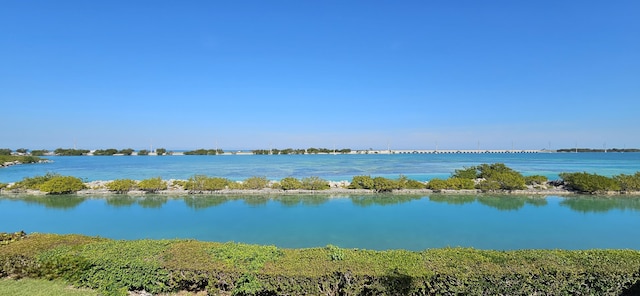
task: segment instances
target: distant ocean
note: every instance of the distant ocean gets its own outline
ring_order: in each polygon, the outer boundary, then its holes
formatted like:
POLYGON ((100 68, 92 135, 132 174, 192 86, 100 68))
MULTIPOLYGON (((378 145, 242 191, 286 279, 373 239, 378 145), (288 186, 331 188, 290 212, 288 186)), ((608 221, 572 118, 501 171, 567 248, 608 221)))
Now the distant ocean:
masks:
POLYGON ((581 171, 609 176, 620 174, 633 174, 640 171, 640 153, 560 153, 490 154, 403 154, 329 155, 325 154, 313 155, 260 155, 160 156, 49 156, 50 163, 19 165, 0 169, 0 182, 6 183, 18 181, 24 178, 45 174, 49 172, 78 177, 86 181, 119 179, 126 178, 139 180, 154 177, 161 177, 165 179, 186 179, 197 174, 228 178, 232 180, 241 180, 254 176, 264 176, 271 180, 278 180, 290 176, 298 178, 317 176, 330 181, 350 180, 355 175, 366 175, 396 178, 402 175, 414 180, 425 181, 435 178, 447 178, 454 170, 485 163, 502 163, 526 175, 544 175, 551 179, 557 179, 559 173, 581 171))

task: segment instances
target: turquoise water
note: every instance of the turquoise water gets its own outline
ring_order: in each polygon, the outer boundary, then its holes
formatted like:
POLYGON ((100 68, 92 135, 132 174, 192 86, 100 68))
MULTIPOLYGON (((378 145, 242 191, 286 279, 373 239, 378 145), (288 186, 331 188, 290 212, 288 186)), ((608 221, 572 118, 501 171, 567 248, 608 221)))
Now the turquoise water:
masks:
MULTIPOLYGON (((316 247, 331 244, 349 248, 422 250, 426 248, 461 246, 488 249, 558 248, 565 249, 614 248, 640 249, 640 198, 582 198, 496 196, 350 196, 332 197, 314 195, 310 196, 256 197, 189 196, 183 197, 152 196, 140 197, 115 196, 90 198, 74 196, 36 197, 23 197, 0 196, 0 232, 18 231, 96 235, 118 239, 159 238, 191 238, 210 241, 231 241, 275 245, 283 247, 316 247)), ((435 177, 446 178, 456 169, 486 163, 502 162, 526 175, 541 174, 555 180, 560 172, 583 171, 605 175, 632 174, 640 170, 640 153, 550 153, 546 154, 436 154, 358 155, 170 156, 114 156, 48 157, 53 163, 14 166, 0 169, 0 182, 7 183, 50 172, 79 177, 87 180, 142 179, 160 176, 164 179, 186 179, 196 174, 202 174, 240 180, 253 176, 264 176, 275 181, 291 175, 298 178, 316 176, 329 180, 349 180, 356 175, 368 175, 394 178, 402 174, 412 179, 425 181, 435 177)))
POLYGON ((332 244, 347 248, 422 250, 428 248, 459 246, 486 249, 586 249, 595 248, 640 249, 640 197, 609 198, 605 197, 582 197, 578 198, 503 196, 462 196, 448 195, 414 196, 410 195, 336 196, 317 195, 272 197, 258 196, 231 197, 219 196, 185 196, 179 197, 155 196, 133 197, 113 195, 108 197, 89 198, 76 196, 40 196, 0 197, 0 231, 10 232, 17 231, 55 233, 75 233, 121 239, 151 238, 155 239, 188 238, 209 241, 230 241, 274 245, 287 248, 318 247, 332 244))
POLYGON ((68 157, 47 157, 52 163, 37 164, 14 166, 0 169, 0 181, 5 183, 18 181, 25 177, 41 175, 51 172, 79 177, 88 181, 99 180, 110 180, 122 178, 143 179, 160 176, 165 179, 187 179, 195 174, 201 174, 228 178, 234 180, 242 180, 252 176, 264 176, 270 179, 277 180, 290 176, 298 178, 316 176, 332 181, 349 180, 355 175, 368 175, 395 178, 402 174, 412 179, 424 181, 437 177, 446 178, 456 169, 486 163, 502 162, 526 175, 540 174, 556 180, 560 172, 584 171, 605 175, 632 174, 640 170, 640 153, 541 153, 539 154, 419 154, 369 155, 230 155, 208 156, 90 156, 68 157))

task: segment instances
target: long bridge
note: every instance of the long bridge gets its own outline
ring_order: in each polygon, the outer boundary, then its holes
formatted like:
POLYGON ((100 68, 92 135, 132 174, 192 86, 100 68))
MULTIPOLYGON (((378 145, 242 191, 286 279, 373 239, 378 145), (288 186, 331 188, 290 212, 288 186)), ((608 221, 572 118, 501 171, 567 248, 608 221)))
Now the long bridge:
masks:
POLYGON ((414 149, 409 149, 407 150, 360 150, 352 151, 351 154, 503 154, 516 153, 520 154, 525 153, 550 153, 555 151, 547 150, 538 150, 516 149, 447 149, 437 149, 439 150, 432 149, 428 150, 414 149))

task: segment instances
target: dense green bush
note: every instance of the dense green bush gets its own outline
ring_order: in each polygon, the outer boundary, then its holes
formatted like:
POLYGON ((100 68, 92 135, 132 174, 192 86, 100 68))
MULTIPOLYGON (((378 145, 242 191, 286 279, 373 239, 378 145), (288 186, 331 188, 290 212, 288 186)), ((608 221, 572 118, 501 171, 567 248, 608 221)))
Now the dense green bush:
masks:
POLYGON ((224 153, 222 149, 196 149, 198 150, 188 151, 184 152, 184 155, 215 155, 222 154, 224 153))
POLYGON ((427 184, 427 188, 435 191, 446 190, 444 189, 451 190, 466 190, 475 188, 475 182, 471 179, 456 177, 451 177, 445 180, 435 178, 430 180, 427 184))
POLYGON ((49 172, 42 176, 26 177, 19 181, 14 183, 9 189, 14 190, 27 190, 25 189, 39 190, 41 185, 50 180, 61 175, 49 172))
POLYGON ((485 190, 521 190, 526 188, 525 180, 523 176, 519 173, 515 172, 493 172, 485 177, 485 179, 478 184, 478 189, 485 190), (498 185, 496 189, 492 189, 496 186, 494 185, 498 185))
POLYGON ((85 186, 81 179, 75 177, 69 176, 55 176, 41 184, 39 187, 40 191, 42 191, 51 194, 65 194, 72 193, 76 192, 85 188, 85 186))
POLYGON ((374 177, 373 180, 373 189, 377 192, 390 192, 394 190, 398 189, 398 182, 394 180, 382 177, 374 177))
POLYGON ((423 183, 416 180, 409 179, 405 176, 404 175, 400 175, 399 180, 398 178, 397 183, 398 189, 425 189, 426 185, 423 183))
POLYGON ((34 156, 26 155, 0 155, 0 165, 7 162, 17 162, 22 164, 37 163, 41 161, 42 159, 38 157, 34 156))
POLYGON ((155 178, 151 178, 140 181, 137 185, 137 187, 141 190, 152 193, 163 190, 166 190, 168 186, 167 186, 166 182, 161 179, 161 177, 157 177, 155 178))
POLYGON ((101 150, 103 149, 95 150, 92 154, 95 156, 111 156, 118 153, 118 150, 113 148, 109 148, 111 149, 107 149, 101 150))
POLYGON ((137 155, 142 156, 148 156, 149 154, 149 150, 143 149, 141 151, 140 149, 137 153, 137 155))
POLYGON ((12 154, 12 150, 7 148, 1 148, 0 151, 0 155, 8 156, 12 154))
POLYGON ((241 189, 246 189, 257 190, 267 188, 269 184, 269 182, 266 177, 261 177, 253 176, 255 177, 250 177, 246 179, 242 182, 242 186, 241 189))
POLYGON ((374 182, 372 177, 370 176, 354 176, 348 187, 350 189, 374 189, 374 182))
POLYGON ((33 156, 44 156, 46 154, 50 152, 47 150, 32 150, 30 154, 33 156))
POLYGON ((546 176, 538 175, 533 175, 529 176, 525 176, 525 184, 528 185, 543 185, 547 183, 548 182, 548 178, 546 176))
POLYGON ((474 167, 466 167, 462 169, 456 169, 452 175, 452 177, 456 178, 469 179, 475 179, 479 178, 479 173, 477 167, 473 166, 474 167))
POLYGON ((60 156, 79 156, 88 154, 90 151, 91 150, 81 149, 68 149, 58 148, 54 150, 54 154, 60 156))
POLYGON ((118 193, 125 193, 133 189, 136 185, 136 181, 129 179, 118 179, 110 182, 105 185, 106 186, 108 190, 117 192, 118 193))
POLYGON ((210 177, 203 175, 194 175, 188 179, 184 187, 187 190, 191 192, 217 191, 225 189, 231 183, 229 179, 224 178, 214 177, 210 177))
POLYGON ((325 180, 315 176, 304 178, 301 181, 302 185, 302 189, 311 190, 325 190, 330 188, 330 186, 329 182, 325 180))
POLYGON ((621 190, 620 184, 613 179, 608 177, 595 174, 591 174, 586 172, 577 172, 573 173, 562 173, 558 175, 564 180, 567 187, 573 190, 586 193, 593 193, 613 191, 617 191, 621 190))
POLYGON ((623 174, 615 176, 614 175, 614 180, 620 185, 620 189, 623 191, 627 192, 632 191, 640 191, 640 172, 637 172, 633 175, 627 175, 623 174))
POLYGON ((164 148, 160 148, 156 149, 156 154, 159 155, 163 155, 167 153, 167 150, 164 148))
POLYGON ((117 152, 120 154, 129 156, 133 154, 134 150, 131 148, 125 148, 127 149, 122 149, 119 151, 117 152))
POLYGON ((302 188, 302 182, 296 178, 292 177, 284 177, 279 183, 279 187, 283 190, 297 190, 302 188))
POLYGON ((419 252, 400 250, 377 251, 341 248, 331 245, 321 248, 289 249, 232 243, 199 242, 192 240, 159 240, 118 241, 74 235, 29 234, 26 238, 13 241, 0 247, 0 277, 26 277, 62 278, 77 286, 97 289, 102 295, 126 295, 127 290, 144 290, 155 294, 182 291, 206 291, 211 295, 637 295, 640 289, 640 250, 536 250, 496 251, 461 248, 431 249, 419 252))

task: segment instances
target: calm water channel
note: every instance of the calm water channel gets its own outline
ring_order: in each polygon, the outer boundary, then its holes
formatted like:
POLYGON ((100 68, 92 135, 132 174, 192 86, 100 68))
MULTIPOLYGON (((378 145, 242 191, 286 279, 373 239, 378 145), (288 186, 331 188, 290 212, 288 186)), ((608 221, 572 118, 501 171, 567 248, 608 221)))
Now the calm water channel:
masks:
POLYGON ((562 249, 617 248, 640 249, 640 197, 611 198, 605 197, 581 197, 577 198, 501 196, 461 196, 443 195, 421 196, 380 195, 370 196, 328 196, 324 195, 271 197, 259 196, 226 197, 222 196, 186 196, 178 197, 156 196, 132 197, 115 195, 106 197, 91 198, 74 196, 43 197, 39 196, 0 197, 0 231, 18 231, 56 233, 75 233, 121 239, 152 238, 156 239, 189 238, 210 241, 231 241, 273 245, 290 248, 323 246, 330 244, 348 248, 421 250, 428 248, 459 246, 487 249, 523 249, 527 248, 562 249))
MULTIPOLYGON (((90 198, 73 196, 40 197, 0 195, 0 232, 19 231, 57 233, 76 233, 122 239, 153 238, 191 238, 210 241, 230 241, 275 245, 283 247, 315 247, 330 244, 352 248, 417 250, 436 247, 461 246, 488 249, 556 248, 568 249, 621 248, 640 249, 640 198, 582 197, 578 198, 497 196, 322 196, 251 197, 195 196, 176 197, 156 196, 135 197, 115 196, 90 198)), ((526 175, 540 174, 556 180, 560 172, 584 171, 603 175, 632 174, 640 170, 640 153, 541 153, 537 154, 430 154, 372 155, 158 156, 104 156, 48 157, 53 163, 14 166, 0 169, 0 182, 7 183, 50 172, 78 177, 88 181, 128 178, 139 180, 159 176, 165 179, 185 179, 198 174, 242 180, 252 176, 264 176, 274 181, 290 176, 299 178, 316 176, 329 180, 349 180, 357 174, 395 178, 402 174, 414 180, 426 181, 435 177, 446 178, 456 169, 486 163, 500 162, 526 175)))

